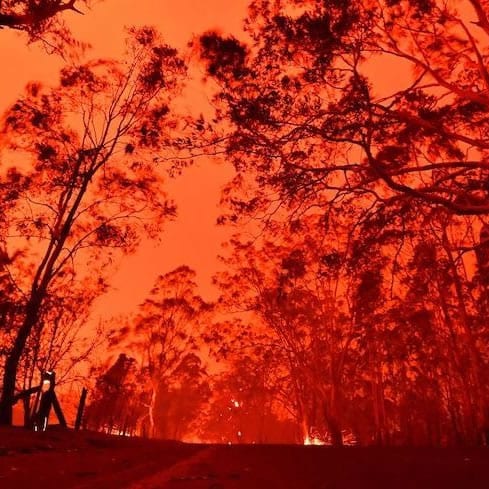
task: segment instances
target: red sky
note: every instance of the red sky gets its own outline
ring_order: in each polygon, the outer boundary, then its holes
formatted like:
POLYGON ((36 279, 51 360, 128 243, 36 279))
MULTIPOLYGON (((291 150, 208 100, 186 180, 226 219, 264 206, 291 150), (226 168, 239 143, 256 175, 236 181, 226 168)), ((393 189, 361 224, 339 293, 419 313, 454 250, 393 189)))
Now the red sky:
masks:
MULTIPOLYGON (((112 284, 115 290, 100 300, 96 313, 106 315, 128 312, 143 300, 157 274, 164 273, 185 263, 197 271, 203 297, 211 297, 215 293, 210 284, 210 278, 216 267, 216 255, 226 234, 224 230, 215 226, 220 189, 233 173, 230 167, 202 160, 177 179, 170 182, 167 189, 178 205, 178 217, 176 221, 168 225, 158 248, 154 243, 144 243, 137 255, 124 258, 112 284)), ((106 0, 102 2, 94 2, 93 9, 82 16, 71 12, 65 17, 77 39, 89 42, 93 47, 87 57, 117 57, 122 53, 125 25, 156 25, 169 44, 183 50, 193 35, 211 29, 229 32, 238 32, 249 0, 178 0, 106 0)), ((0 65, 2 69, 2 82, 0 94, 0 110, 2 110, 20 94, 28 81, 37 80, 47 83, 56 80, 57 73, 63 62, 58 56, 48 54, 38 45, 27 46, 25 37, 9 30, 0 30, 0 65)), ((194 107, 204 100, 203 87, 195 83, 189 101, 194 107)))
MULTIPOLYGON (((214 226, 218 211, 219 190, 232 174, 231 167, 202 160, 168 185, 169 194, 176 200, 179 211, 178 219, 166 227, 161 246, 146 243, 137 255, 124 258, 119 271, 113 280, 114 291, 100 301, 98 309, 106 314, 128 312, 144 298, 157 274, 167 272, 181 264, 186 264, 197 270, 202 294, 206 297, 212 297, 215 292, 210 284, 210 278, 216 267, 216 255, 219 251, 219 244, 226 238, 226 230, 214 226)), ((248 0, 127 0, 94 1, 93 9, 82 16, 71 12, 65 16, 76 37, 94 45, 88 56, 101 57, 119 56, 123 50, 124 26, 133 25, 156 25, 171 45, 183 49, 194 34, 211 29, 235 33, 239 32, 248 0)), ((0 94, 0 111, 13 101, 29 80, 37 80, 48 82, 55 79, 63 62, 59 57, 47 54, 39 45, 27 46, 24 37, 10 30, 0 30, 0 65, 2 69, 2 82, 0 94)), ((386 95, 410 79, 409 71, 397 63, 392 63, 385 57, 364 67, 375 80, 375 91, 377 95, 386 95)), ((203 86, 195 83, 188 102, 194 109, 204 102, 203 86)))

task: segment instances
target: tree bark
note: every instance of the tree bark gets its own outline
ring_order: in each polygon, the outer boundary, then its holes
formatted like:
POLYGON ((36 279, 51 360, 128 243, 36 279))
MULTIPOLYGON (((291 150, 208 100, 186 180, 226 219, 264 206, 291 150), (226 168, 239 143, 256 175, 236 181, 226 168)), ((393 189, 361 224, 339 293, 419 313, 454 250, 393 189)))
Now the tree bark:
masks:
POLYGON ((12 349, 6 360, 4 369, 2 394, 0 398, 0 425, 11 425, 13 421, 13 408, 12 401, 15 393, 17 372, 19 363, 21 358, 28 338, 38 318, 40 304, 37 298, 37 294, 33 294, 27 306, 25 319, 19 330, 12 349))
POLYGON ((155 432, 154 411, 156 402, 156 394, 157 396, 156 388, 153 387, 150 402, 148 408, 148 417, 150 426, 149 429, 149 438, 153 438, 155 434, 155 432))
POLYGON ((326 421, 331 437, 332 447, 343 447, 343 437, 340 424, 338 419, 335 415, 328 411, 327 406, 325 409, 325 415, 326 421))
POLYGON ((479 353, 469 320, 464 298, 463 289, 457 267, 450 249, 450 242, 445 228, 443 231, 443 243, 450 267, 452 271, 458 305, 458 309, 464 334, 463 338, 469 357, 469 377, 472 381, 471 391, 473 402, 475 406, 475 427, 476 431, 475 438, 472 442, 474 444, 484 444, 484 431, 489 422, 486 416, 486 406, 482 388, 481 373, 481 369, 479 359, 479 353))

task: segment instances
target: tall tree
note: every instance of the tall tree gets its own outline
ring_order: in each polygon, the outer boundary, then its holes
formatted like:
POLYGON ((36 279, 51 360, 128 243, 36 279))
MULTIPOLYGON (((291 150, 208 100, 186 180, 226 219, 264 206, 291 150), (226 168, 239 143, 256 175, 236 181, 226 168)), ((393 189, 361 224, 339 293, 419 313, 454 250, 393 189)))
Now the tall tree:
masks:
MULTIPOLYGON (((366 218, 361 210, 354 212, 346 206, 340 214, 330 210, 326 229, 324 216, 304 215, 290 223, 268 221, 268 228, 252 241, 233 238, 226 261, 227 270, 216 279, 223 292, 222 300, 233 313, 243 314, 254 330, 265 332, 263 337, 243 333, 235 355, 244 347, 249 352, 265 346, 282 375, 275 378, 285 393, 283 406, 289 408, 298 425, 305 424, 304 439, 314 426, 322 437, 338 444, 349 431, 363 444, 385 444, 398 443, 442 445, 483 443, 486 423, 484 412, 488 400, 485 380, 487 325, 481 319, 481 307, 464 263, 463 251, 475 249, 471 220, 454 218, 438 210, 426 215, 414 206, 403 208, 389 208, 366 218), (359 220, 350 220, 353 216, 364 216, 359 220)), ((258 372, 260 355, 249 356, 258 372)))
POLYGON ((140 305, 138 314, 134 322, 119 332, 121 342, 125 343, 141 360, 142 370, 145 377, 148 392, 147 415, 151 437, 157 435, 155 419, 157 404, 164 405, 165 400, 161 398, 164 393, 168 393, 187 375, 194 374, 197 383, 202 372, 199 358, 196 354, 207 317, 211 307, 196 293, 195 272, 186 266, 181 266, 176 269, 158 277, 146 300, 140 305))
POLYGON ((385 206, 406 199, 444 207, 456 214, 486 214, 489 210, 487 180, 487 92, 489 77, 485 61, 487 57, 487 11, 485 3, 475 0, 459 1, 340 1, 308 0, 304 2, 258 0, 252 3, 246 29, 251 41, 249 45, 211 33, 201 36, 202 55, 210 75, 219 81, 220 92, 215 99, 229 136, 227 151, 237 170, 236 185, 250 182, 241 176, 245 173, 254 177, 257 186, 245 201, 249 207, 258 208, 268 194, 263 187, 273 190, 276 199, 300 208, 319 197, 331 204, 339 203, 350 197, 365 205, 385 206), (390 89, 380 88, 378 71, 390 66, 404 74, 390 89))
POLYGON ((71 66, 63 69, 58 87, 46 89, 33 82, 27 87, 26 95, 15 103, 4 116, 3 135, 10 151, 3 153, 3 165, 10 164, 0 187, 7 214, 2 218, 1 239, 10 257, 16 248, 27 254, 22 270, 9 269, 9 278, 22 293, 24 305, 5 364, 0 402, 0 423, 11 423, 11 400, 15 390, 18 365, 27 341, 39 322, 41 312, 52 288, 69 287, 75 278, 90 277, 97 282, 103 279, 104 266, 110 263, 117 254, 133 251, 144 234, 156 237, 164 221, 175 214, 174 205, 166 199, 163 190, 163 177, 157 166, 158 157, 175 144, 173 131, 178 125, 170 105, 185 75, 185 66, 175 50, 162 43, 157 33, 148 27, 132 31, 127 46, 127 59, 123 62, 97 60, 80 66, 71 66), (79 265, 80 261, 101 274, 94 274, 79 265))
POLYGON ((334 444, 341 445, 343 416, 346 411, 345 391, 346 375, 353 351, 353 339, 358 333, 353 326, 352 313, 348 305, 348 282, 345 258, 344 240, 324 242, 322 220, 310 215, 290 227, 277 224, 258 241, 243 241, 236 237, 232 242, 233 247, 226 261, 228 272, 222 274, 218 279, 223 295, 222 299, 232 310, 252 312, 254 325, 260 331, 264 330, 264 339, 250 339, 267 348, 271 358, 282 366, 282 376, 288 376, 286 391, 282 399, 285 409, 291 409, 301 429, 304 440, 308 438, 312 427, 328 432, 334 444))
POLYGON ((319 208, 325 213, 325 222, 336 209, 343 217, 344 229, 354 243, 346 253, 357 275, 356 294, 349 297, 357 307, 353 317, 359 338, 359 364, 369 378, 356 371, 357 395, 373 408, 378 441, 397 429, 392 401, 395 378, 415 397, 424 411, 457 423, 463 418, 463 439, 474 444, 487 424, 487 396, 482 378, 487 337, 478 317, 485 313, 483 304, 474 300, 474 291, 483 292, 484 283, 470 283, 461 253, 477 247, 480 259, 485 248, 473 240, 474 223, 463 219, 489 213, 487 150, 488 29, 487 4, 477 1, 326 1, 254 0, 245 26, 250 43, 208 32, 200 38, 200 46, 209 76, 218 81, 217 120, 227 137, 225 150, 237 173, 223 197, 230 210, 223 222, 239 222, 242 216, 257 218, 269 225, 280 216, 293 222, 319 208), (422 273, 405 257, 420 253, 423 238, 434 243, 433 263, 424 262, 426 283, 421 282, 422 273), (392 335, 391 327, 400 332, 413 350, 396 349, 385 339, 392 335), (386 88, 377 74, 387 66, 404 74, 386 88), (425 286, 430 303, 423 307, 412 298, 414 288, 425 286), (420 350, 420 338, 432 338, 432 363, 420 350), (424 372, 413 374, 408 363, 422 360, 424 372), (374 271, 367 266, 381 256, 387 260, 374 271), (450 390, 447 403, 436 402, 438 393, 450 390), (450 375, 439 377, 442 364, 449 369, 450 375), (438 376, 439 380, 431 391, 426 387, 438 376), (449 227, 458 233, 457 238, 442 229, 449 227), (376 291, 376 301, 367 296, 376 291), (385 369, 392 371, 384 378, 385 369))
POLYGON ((182 360, 177 368, 173 371, 170 379, 163 377, 160 383, 154 409, 155 435, 163 439, 185 440, 193 437, 197 429, 203 407, 209 402, 211 394, 206 371, 200 358, 195 353, 188 353, 182 360))
POLYGON ((214 376, 212 394, 207 411, 203 417, 200 427, 200 435, 204 440, 220 443, 292 443, 297 441, 298 431, 289 413, 280 408, 276 398, 279 387, 279 381, 271 373, 277 365, 274 357, 272 362, 266 362, 272 358, 258 359, 250 347, 244 351, 235 351, 230 360, 225 371, 214 376))

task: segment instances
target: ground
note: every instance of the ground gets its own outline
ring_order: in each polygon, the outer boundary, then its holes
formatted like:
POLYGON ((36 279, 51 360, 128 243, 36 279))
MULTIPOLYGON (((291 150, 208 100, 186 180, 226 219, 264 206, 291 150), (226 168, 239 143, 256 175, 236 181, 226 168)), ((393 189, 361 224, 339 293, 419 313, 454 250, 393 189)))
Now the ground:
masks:
POLYGON ((0 489, 56 488, 63 489, 110 489, 114 488, 143 489, 367 489, 485 489, 489 488, 489 449, 474 449, 350 448, 338 449, 314 446, 256 445, 227 446, 193 445, 176 442, 110 437, 95 433, 54 430, 43 433, 33 433, 18 429, 0 429, 0 489))

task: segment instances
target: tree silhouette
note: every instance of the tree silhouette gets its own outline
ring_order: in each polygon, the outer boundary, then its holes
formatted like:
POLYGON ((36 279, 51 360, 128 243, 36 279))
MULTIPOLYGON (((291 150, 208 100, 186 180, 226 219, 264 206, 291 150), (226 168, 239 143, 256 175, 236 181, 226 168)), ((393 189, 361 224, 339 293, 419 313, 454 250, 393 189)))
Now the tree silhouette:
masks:
POLYGON ((52 89, 45 89, 34 83, 27 87, 26 95, 15 103, 5 115, 3 133, 11 152, 4 153, 4 163, 12 161, 0 188, 7 218, 2 220, 1 241, 27 254, 21 269, 9 270, 9 278, 24 297, 24 306, 5 365, 0 403, 0 423, 11 423, 10 402, 14 392, 18 365, 27 341, 39 323, 41 310, 53 287, 69 287, 75 278, 81 281, 83 273, 96 282, 103 281, 104 265, 109 264, 117 254, 134 251, 143 234, 156 237, 164 221, 175 214, 175 210, 162 191, 163 177, 156 167, 158 156, 174 147, 173 131, 178 125, 169 106, 185 75, 185 67, 175 50, 163 44, 154 30, 144 28, 132 31, 127 47, 127 59, 123 62, 97 60, 80 66, 69 66, 62 71, 59 85, 52 89), (80 260, 90 268, 103 271, 97 276, 78 268, 80 260), (24 163, 16 169, 20 154, 24 163))
POLYGON ((221 443, 273 443, 296 442, 296 435, 293 423, 283 413, 277 401, 278 382, 270 374, 275 365, 267 363, 266 358, 259 358, 249 348, 244 351, 235 352, 223 373, 214 376, 212 386, 213 394, 200 427, 201 437, 205 440, 221 443))
MULTIPOLYGON (((363 443, 396 443, 396 438, 415 443, 486 443, 488 396, 485 371, 487 347, 484 218, 489 210, 487 179, 487 36, 489 32, 485 4, 478 1, 458 2, 324 2, 320 0, 270 2, 258 0, 252 3, 245 25, 248 42, 210 32, 200 37, 201 54, 209 76, 218 82, 216 128, 227 137, 224 149, 237 172, 223 194, 224 213, 220 223, 244 226, 256 236, 250 243, 231 242, 235 258, 227 263, 239 273, 226 283, 228 300, 258 314, 268 311, 261 319, 272 331, 280 326, 301 350, 309 361, 315 350, 303 340, 314 331, 311 324, 324 324, 320 306, 328 305, 328 296, 319 294, 311 279, 324 273, 336 275, 342 303, 333 303, 327 317, 342 313, 343 320, 336 332, 327 321, 323 330, 334 337, 325 343, 321 362, 334 367, 341 355, 324 356, 331 344, 341 346, 341 338, 348 338, 350 354, 344 357, 338 425, 354 429, 363 443), (392 70, 403 74, 386 86, 379 70, 392 70), (314 257, 305 242, 307 236, 325 256, 314 257), (342 236, 336 249, 323 249, 324 243, 342 236), (251 299, 237 285, 247 281, 251 299), (295 239, 294 232, 304 235, 304 242, 295 239), (282 264, 269 257, 282 256, 282 264)), ((315 404, 332 398, 334 376, 302 361, 297 390, 298 405, 309 418, 317 419, 315 404), (315 368, 318 381, 311 382, 315 368)))
MULTIPOLYGON (((40 384, 42 375, 46 371, 55 371, 59 373, 56 380, 56 386, 79 380, 81 374, 80 370, 87 366, 88 362, 105 340, 105 336, 101 327, 96 327, 94 331, 87 331, 86 326, 94 299, 100 296, 101 290, 92 286, 87 290, 85 282, 78 291, 74 288, 68 292, 65 288, 61 291, 62 295, 56 295, 52 293, 47 297, 40 312, 39 320, 27 341, 19 364, 17 384, 24 390, 40 384)), ((27 397, 22 399, 24 410, 24 426, 30 426, 31 399, 27 397)))
POLYGON ((199 357, 194 352, 185 355, 177 368, 173 371, 170 379, 162 378, 156 397, 154 411, 155 433, 159 438, 181 440, 190 437, 197 431, 201 416, 201 412, 209 400, 211 393, 206 372, 199 357))
POLYGON ((236 236, 231 242, 231 255, 225 259, 228 271, 219 275, 217 281, 222 290, 222 301, 232 311, 247 311, 253 318, 246 321, 254 326, 240 336, 251 350, 264 349, 259 358, 266 352, 268 360, 278 364, 274 379, 282 407, 291 412, 302 432, 301 436, 307 440, 313 427, 328 433, 335 445, 341 445, 343 416, 345 412, 345 390, 353 352, 354 338, 358 333, 353 326, 352 313, 346 300, 348 295, 344 285, 348 280, 343 244, 340 240, 328 245, 323 241, 322 228, 318 226, 316 218, 310 218, 286 227, 276 223, 259 242, 243 240, 236 236))
POLYGON ((120 353, 115 363, 100 374, 95 383, 91 401, 87 407, 85 418, 85 425, 91 429, 104 431, 110 434, 114 432, 118 434, 131 434, 136 432, 138 421, 144 411, 142 392, 138 380, 138 373, 135 359, 120 353))
POLYGON ((211 33, 202 36, 200 42, 209 75, 218 80, 220 91, 215 100, 228 137, 227 152, 237 169, 236 186, 250 183, 243 175, 253 178, 256 184, 246 199, 236 198, 236 203, 257 210, 274 209, 279 201, 300 209, 312 204, 340 204, 349 199, 356 200, 357 205, 382 207, 394 204, 401 199, 441 206, 456 214, 479 215, 489 212, 489 201, 485 184, 487 176, 487 94, 489 75, 484 61, 487 56, 487 18, 484 5, 478 1, 461 2, 473 16, 473 22, 467 22, 454 4, 439 1, 425 2, 369 1, 328 3, 321 0, 307 0, 298 6, 292 1, 271 2, 258 0, 252 3, 246 29, 252 41, 249 45, 211 33), (385 66, 404 73, 389 89, 379 87, 379 70, 385 66))
POLYGON ((264 363, 275 365, 275 398, 290 414, 305 441, 310 434, 329 443, 396 444, 423 445, 484 444, 487 421, 485 411, 488 401, 486 366, 487 325, 484 319, 484 288, 480 287, 478 275, 471 279, 470 264, 477 246, 479 220, 453 216, 439 209, 430 213, 430 207, 388 208, 370 215, 363 210, 344 206, 338 213, 333 208, 324 216, 311 212, 288 221, 288 214, 276 215, 259 234, 249 241, 247 232, 234 237, 226 248, 226 270, 215 278, 222 291, 221 301, 229 313, 246 317, 242 333, 236 334, 240 328, 222 325, 221 335, 236 337, 235 344, 224 347, 227 358, 248 354, 249 369, 258 372, 264 363), (256 353, 260 349, 267 352, 268 359, 256 353), (466 263, 465 253, 471 254, 466 263))
POLYGON ((81 14, 85 7, 89 7, 92 2, 91 0, 1 0, 0 5, 0 28, 7 28, 25 32, 28 36, 30 41, 42 40, 49 49, 63 54, 71 47, 82 46, 72 36, 64 21, 64 14, 70 12, 81 14))
MULTIPOLYGON (((25 0, 21 1, 7 0, 3 0, 0 6, 0 26, 31 31, 39 30, 44 27, 46 23, 52 20, 52 18, 64 11, 70 10, 76 12, 81 13, 76 6, 76 0, 62 1, 64 0, 43 0, 36 2, 25 0)), ((79 3, 88 3, 86 2, 80 1, 79 3)))
MULTIPOLYGON (((140 357, 142 374, 145 381, 145 389, 148 393, 147 412, 150 436, 157 436, 156 411, 158 404, 161 406, 170 401, 162 397, 165 393, 170 396, 173 389, 189 375, 195 375, 194 382, 198 382, 203 372, 199 358, 196 354, 207 315, 211 307, 196 293, 195 272, 186 266, 181 266, 176 269, 158 277, 146 300, 139 307, 139 311, 134 323, 119 331, 116 341, 124 345, 140 357)), ((164 412, 158 417, 165 417, 164 412)))

